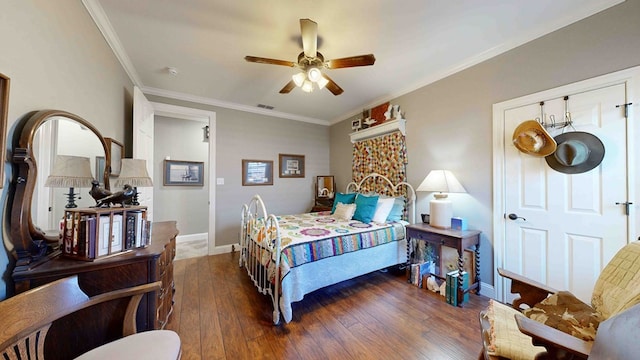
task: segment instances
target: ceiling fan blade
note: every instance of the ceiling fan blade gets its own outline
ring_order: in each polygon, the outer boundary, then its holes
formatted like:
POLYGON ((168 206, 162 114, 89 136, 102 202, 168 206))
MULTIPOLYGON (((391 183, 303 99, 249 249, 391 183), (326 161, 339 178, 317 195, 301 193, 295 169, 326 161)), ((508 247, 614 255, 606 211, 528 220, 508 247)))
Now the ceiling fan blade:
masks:
POLYGON ((368 54, 366 55, 362 55, 343 58, 337 59, 329 60, 325 62, 325 66, 330 69, 346 68, 350 67, 367 66, 375 64, 375 58, 373 54, 368 54))
POLYGON ((317 23, 309 19, 300 19, 301 33, 303 47, 303 51, 306 57, 312 58, 316 58, 317 48, 317 23))
POLYGON ((289 93, 292 89, 296 87, 295 82, 292 80, 291 79, 278 93, 285 94, 289 93))
POLYGON ((330 77, 325 74, 323 74, 323 76, 328 82, 325 87, 330 91, 336 96, 342 94, 344 91, 341 87, 334 82, 330 77))
POLYGON ((266 58, 250 56, 245 56, 245 60, 248 62, 252 62, 266 64, 280 65, 289 67, 293 67, 296 66, 296 63, 289 61, 281 60, 266 58))

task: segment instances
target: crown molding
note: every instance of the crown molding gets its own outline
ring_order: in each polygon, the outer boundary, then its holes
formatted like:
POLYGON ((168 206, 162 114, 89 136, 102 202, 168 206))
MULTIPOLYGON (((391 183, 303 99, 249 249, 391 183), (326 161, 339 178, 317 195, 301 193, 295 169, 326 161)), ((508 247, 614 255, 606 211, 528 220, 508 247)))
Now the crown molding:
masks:
POLYGON ((140 87, 142 86, 142 82, 124 48, 98 0, 82 0, 83 4, 110 47, 134 85, 140 87))
POLYGON ((310 123, 326 126, 329 126, 329 122, 325 120, 301 116, 293 114, 281 112, 228 102, 210 98, 198 96, 151 87, 140 87, 143 93, 167 98, 185 101, 214 106, 230 109, 263 115, 280 118, 310 123))

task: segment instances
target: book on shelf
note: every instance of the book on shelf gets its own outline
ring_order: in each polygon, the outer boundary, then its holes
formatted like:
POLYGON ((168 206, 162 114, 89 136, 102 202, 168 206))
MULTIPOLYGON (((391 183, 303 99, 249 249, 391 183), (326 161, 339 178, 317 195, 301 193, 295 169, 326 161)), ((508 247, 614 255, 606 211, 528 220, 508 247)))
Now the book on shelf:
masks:
POLYGON ((459 278, 462 277, 463 285, 463 289, 467 289, 469 285, 469 278, 468 273, 464 271, 460 273, 459 270, 454 270, 446 273, 446 295, 445 293, 446 302, 452 305, 456 306, 459 304, 463 304, 469 301, 469 295, 468 291, 464 291, 462 299, 458 299, 458 288, 459 278))
POLYGON ((411 264, 411 283, 419 287, 423 287, 422 281, 424 276, 432 273, 436 270, 433 262, 423 262, 421 263, 411 264))

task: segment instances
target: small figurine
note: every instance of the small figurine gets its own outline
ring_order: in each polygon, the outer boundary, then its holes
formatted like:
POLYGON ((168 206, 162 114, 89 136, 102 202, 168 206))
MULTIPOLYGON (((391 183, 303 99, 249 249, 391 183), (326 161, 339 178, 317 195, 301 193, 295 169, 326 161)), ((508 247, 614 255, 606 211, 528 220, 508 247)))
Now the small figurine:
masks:
POLYGON ((100 186, 98 181, 93 179, 92 183, 92 187, 89 192, 89 193, 96 202, 96 206, 98 203, 98 201, 112 194, 112 192, 100 186))
POLYGON ((129 184, 125 184, 123 190, 116 192, 97 201, 96 207, 101 207, 105 205, 110 207, 110 204, 120 204, 123 208, 125 205, 125 203, 130 203, 132 199, 136 193, 135 189, 129 184))
POLYGON ((393 110, 393 114, 394 114, 396 120, 401 120, 402 118, 402 114, 400 110, 400 106, 399 105, 395 105, 393 110))
POLYGON ((389 105, 387 110, 384 114, 385 118, 385 122, 387 120, 390 120, 392 118, 392 114, 394 106, 390 104, 389 105))

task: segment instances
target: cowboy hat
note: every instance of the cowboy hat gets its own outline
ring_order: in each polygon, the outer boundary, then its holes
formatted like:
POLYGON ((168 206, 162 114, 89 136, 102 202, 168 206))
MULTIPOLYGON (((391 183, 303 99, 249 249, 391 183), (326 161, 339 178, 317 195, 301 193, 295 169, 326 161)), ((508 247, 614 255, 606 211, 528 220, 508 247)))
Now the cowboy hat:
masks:
POLYGON ((598 166, 604 158, 605 150, 603 143, 595 135, 585 132, 574 131, 561 134, 555 137, 557 144, 556 150, 552 155, 546 156, 545 160, 550 167, 557 171, 568 174, 576 174, 586 172, 598 166))
POLYGON ((527 120, 518 125, 514 131, 513 136, 513 143, 520 151, 534 156, 543 157, 550 155, 556 150, 556 142, 538 121, 534 120, 527 120))

